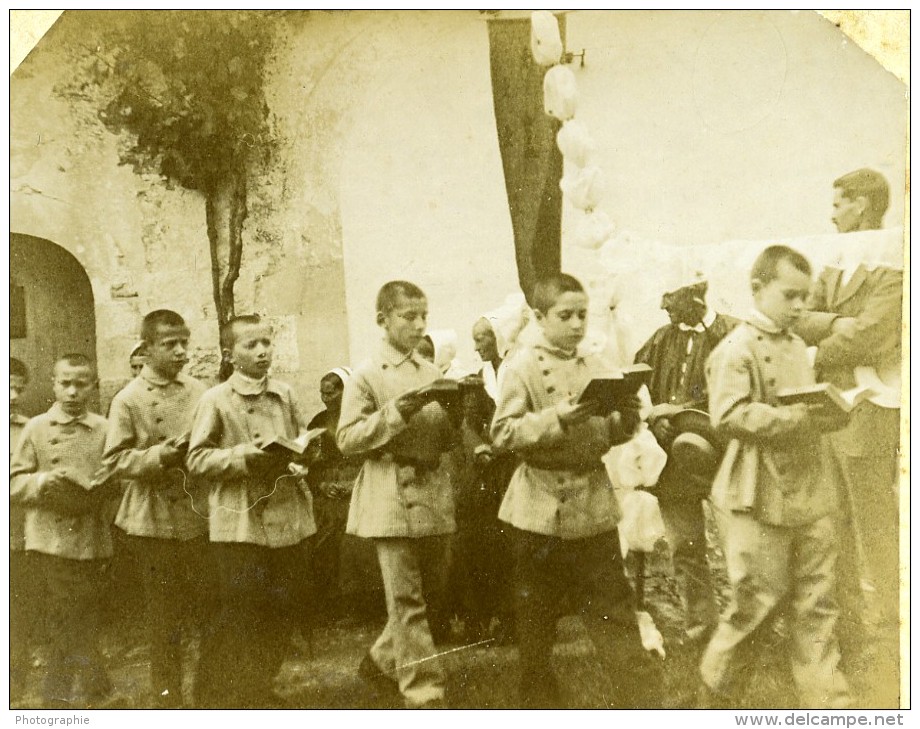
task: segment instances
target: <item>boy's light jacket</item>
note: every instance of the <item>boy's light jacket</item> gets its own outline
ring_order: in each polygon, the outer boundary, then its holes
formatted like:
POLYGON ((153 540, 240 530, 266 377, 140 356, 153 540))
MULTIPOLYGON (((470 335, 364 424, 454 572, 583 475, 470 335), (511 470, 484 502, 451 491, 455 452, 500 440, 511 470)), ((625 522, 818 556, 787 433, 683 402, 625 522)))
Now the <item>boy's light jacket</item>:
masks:
POLYGON ((113 556, 108 505, 101 501, 91 510, 79 514, 65 513, 54 507, 46 480, 48 471, 62 469, 85 481, 92 481, 101 466, 107 423, 103 416, 88 412, 76 417, 68 415, 56 402, 47 412, 31 419, 26 425, 11 461, 10 502, 25 508, 24 537, 26 550, 77 560, 107 558, 113 556))
POLYGON ((104 459, 106 466, 117 470, 125 484, 125 491, 114 523, 127 534, 153 538, 186 540, 208 534, 207 507, 207 490, 187 477, 179 467, 165 469, 160 460, 164 441, 190 433, 193 412, 206 387, 202 382, 181 373, 173 380, 165 380, 145 364, 139 376, 117 393, 111 404, 104 459))
POLYGON ((811 523, 831 513, 836 507, 836 483, 840 476, 837 463, 825 437, 807 426, 790 407, 777 404, 777 391, 814 384, 815 380, 804 342, 796 335, 779 329, 763 315, 756 313, 749 320, 737 326, 714 350, 707 364, 711 421, 714 427, 731 439, 713 484, 712 497, 713 505, 732 511, 750 513, 759 520, 776 526, 798 526, 811 523))
POLYGON ((208 390, 201 397, 193 419, 187 464, 190 475, 204 479, 210 483, 209 514, 209 541, 247 543, 273 548, 294 546, 316 532, 310 492, 302 478, 280 474, 251 474, 247 468, 245 455, 259 451, 255 443, 267 442, 278 435, 291 439, 306 431, 307 420, 303 416, 289 386, 271 378, 258 382, 248 381, 235 372, 227 381, 208 390))
POLYGON ((448 534, 455 531, 454 503, 449 451, 458 441, 459 435, 450 425, 441 406, 435 403, 428 404, 407 423, 396 408, 395 399, 408 391, 428 384, 441 377, 440 369, 414 352, 405 355, 384 340, 370 359, 357 367, 345 386, 337 435, 338 447, 345 456, 363 456, 365 460, 357 478, 351 500, 346 532, 363 537, 420 537, 448 534))
POLYGON ((564 429, 559 420, 557 408, 562 402, 579 393, 592 377, 610 369, 595 355, 584 356, 560 350, 542 339, 534 345, 520 350, 503 364, 499 396, 491 429, 494 448, 511 452, 523 461, 511 479, 499 512, 499 518, 522 530, 568 539, 585 538, 615 529, 621 518, 621 510, 601 458, 611 447, 630 439, 620 431, 617 413, 607 418, 591 417, 584 423, 564 429))

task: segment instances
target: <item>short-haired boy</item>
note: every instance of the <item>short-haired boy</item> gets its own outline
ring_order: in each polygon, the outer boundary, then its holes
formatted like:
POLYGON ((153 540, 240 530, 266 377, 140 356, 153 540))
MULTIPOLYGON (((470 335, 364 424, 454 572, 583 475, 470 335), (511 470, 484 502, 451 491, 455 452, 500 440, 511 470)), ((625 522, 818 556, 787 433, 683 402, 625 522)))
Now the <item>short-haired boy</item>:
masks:
POLYGON ((24 542, 41 583, 39 591, 48 639, 47 671, 41 692, 44 707, 67 708, 100 706, 109 699, 112 688, 97 646, 101 596, 112 546, 106 501, 88 487, 99 474, 106 431, 106 419, 87 410, 87 403, 97 383, 93 364, 81 354, 60 356, 53 367, 53 389, 56 401, 48 411, 28 421, 11 463, 11 503, 25 508, 24 542), (78 678, 82 678, 83 696, 75 696, 78 678))
POLYGON ((426 403, 417 390, 442 376, 439 369, 415 351, 425 332, 428 311, 425 293, 411 282, 395 281, 384 284, 377 297, 377 322, 385 333, 373 356, 357 367, 345 386, 336 440, 343 455, 366 457, 354 487, 346 530, 349 534, 374 539, 384 584, 388 614, 387 625, 359 667, 359 675, 383 689, 398 688, 408 707, 444 705, 445 676, 438 662, 429 623, 432 604, 443 590, 449 534, 455 531, 453 495, 444 454, 458 442, 456 428, 438 403, 426 403))
POLYGON ((201 584, 207 571, 203 561, 207 539, 207 502, 186 479, 184 464, 193 411, 206 388, 200 381, 181 373, 186 363, 190 333, 181 315, 163 308, 147 314, 141 324, 141 339, 147 358, 136 378, 115 395, 111 405, 104 461, 122 480, 126 488, 114 523, 126 534, 125 542, 144 584, 148 621, 145 631, 151 642, 151 698, 155 706, 167 708, 182 706, 183 623, 201 621, 201 584))
POLYGON ((209 508, 209 545, 219 586, 220 610, 201 650, 196 705, 200 707, 266 708, 284 704, 272 690, 272 681, 280 668, 292 635, 308 606, 310 570, 305 541, 316 532, 309 488, 288 469, 290 461, 259 448, 279 436, 292 440, 307 431, 307 422, 289 386, 269 375, 273 352, 273 335, 270 326, 253 315, 235 317, 225 326, 221 338, 224 359, 235 369, 226 381, 204 392, 193 417, 187 464, 190 475, 207 481, 210 487, 209 508))
POLYGON ((523 348, 505 362, 491 434, 494 446, 514 452, 522 461, 512 477, 498 515, 513 527, 511 535, 515 561, 514 594, 521 666, 520 689, 522 704, 527 708, 559 707, 562 701, 551 663, 555 623, 564 600, 575 600, 611 684, 604 696, 613 708, 658 706, 660 674, 643 649, 635 615, 634 595, 624 573, 616 527, 622 514, 601 458, 612 446, 629 440, 639 425, 638 398, 606 417, 594 415, 596 403, 577 403, 578 394, 591 379, 607 369, 596 356, 579 354, 578 347, 586 332, 588 298, 580 282, 564 273, 537 282, 531 301, 542 336, 531 345, 523 348))
POLYGON ((839 656, 835 627, 838 612, 834 597, 837 538, 834 519, 837 470, 828 444, 820 432, 843 425, 816 414, 804 404, 779 405, 777 391, 815 384, 804 341, 790 331, 804 311, 811 282, 811 266, 801 254, 784 246, 770 246, 758 257, 750 274, 755 310, 716 347, 706 365, 712 424, 731 440, 714 482, 711 499, 722 538, 732 597, 702 658, 703 706, 732 705, 738 681, 744 676, 739 653, 752 645, 752 636, 788 597, 790 604, 792 673, 803 708, 840 708, 849 705, 848 685, 838 667, 839 656))

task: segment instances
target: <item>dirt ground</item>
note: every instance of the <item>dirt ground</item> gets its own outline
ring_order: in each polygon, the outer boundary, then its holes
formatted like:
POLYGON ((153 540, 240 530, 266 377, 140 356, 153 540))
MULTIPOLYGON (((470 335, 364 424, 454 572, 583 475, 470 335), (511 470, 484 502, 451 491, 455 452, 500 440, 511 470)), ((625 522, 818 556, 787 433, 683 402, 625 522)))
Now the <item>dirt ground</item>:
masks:
MULTIPOLYGON (((386 621, 382 595, 374 593, 336 618, 316 627, 311 639, 296 635, 290 646, 290 652, 276 683, 276 689, 291 708, 317 709, 374 708, 398 708, 391 697, 379 696, 356 676, 356 667, 386 621)), ((467 645, 459 638, 461 625, 455 624, 455 635, 441 646, 449 684, 448 701, 453 708, 517 708, 517 656, 514 644, 500 644, 496 641, 467 645)), ((681 644, 681 609, 666 543, 659 542, 657 551, 646 558, 645 604, 664 637, 667 656, 663 662, 667 708, 695 708, 699 651, 681 644)), ((123 602, 110 616, 102 642, 116 689, 130 708, 148 708, 148 648, 144 641, 141 600, 123 602)), ((604 684, 593 657, 593 648, 577 616, 561 619, 553 659, 567 708, 607 708, 604 684)), ((738 709, 798 709, 789 673, 786 641, 770 630, 750 667, 746 693, 739 699, 738 709)), ((898 645, 896 631, 879 630, 870 652, 849 676, 858 708, 898 708, 898 645)), ((714 568, 722 606, 726 598, 726 585, 720 551, 710 539, 710 563, 714 568)), ((41 670, 35 668, 30 696, 19 708, 37 707, 37 685, 41 670)), ((186 646, 189 663, 195 660, 197 645, 186 646)))

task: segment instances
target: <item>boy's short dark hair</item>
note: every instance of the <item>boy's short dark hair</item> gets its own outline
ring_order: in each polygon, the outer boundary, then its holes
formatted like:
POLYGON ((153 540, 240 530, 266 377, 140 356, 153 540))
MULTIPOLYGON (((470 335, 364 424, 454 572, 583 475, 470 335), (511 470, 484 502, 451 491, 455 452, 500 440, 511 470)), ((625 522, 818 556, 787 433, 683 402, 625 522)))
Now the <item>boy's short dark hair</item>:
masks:
POLYGON ((65 363, 72 367, 87 367, 92 373, 94 377, 96 373, 95 366, 92 360, 82 353, 67 353, 57 357, 54 362, 52 371, 55 372, 58 364, 65 363))
POLYGON ((539 279, 532 290, 532 308, 545 315, 562 294, 571 292, 578 293, 584 293, 585 289, 578 279, 568 274, 558 273, 539 279))
POLYGON ((25 382, 29 382, 29 371, 25 364, 20 360, 10 356, 10 376, 16 376, 22 378, 25 382))
POLYGON ((874 170, 867 168, 863 168, 842 176, 834 181, 833 187, 841 190, 843 196, 853 201, 859 197, 864 197, 868 204, 866 211, 867 220, 873 228, 880 228, 884 214, 889 206, 889 186, 884 176, 874 170))
POLYGON ((224 327, 220 334, 220 340, 221 348, 228 350, 232 349, 236 340, 236 330, 239 325, 259 325, 263 323, 258 314, 249 314, 247 315, 241 315, 232 317, 224 327))
POLYGON ((397 304, 399 295, 409 298, 419 299, 420 298, 426 298, 425 294, 420 287, 410 282, 401 280, 396 280, 385 283, 381 288, 378 293, 376 301, 376 309, 378 313, 387 314, 394 309, 397 304))
POLYGON ((140 337, 144 342, 153 343, 157 335, 157 328, 162 326, 187 328, 185 321, 179 314, 171 310, 165 309, 159 309, 148 313, 143 319, 141 324, 140 337))
POLYGON ((812 268, 806 257, 797 251, 787 246, 781 245, 775 245, 767 248, 758 256, 753 265, 750 276, 752 281, 757 280, 766 285, 777 277, 777 268, 780 262, 785 260, 798 270, 808 276, 812 276, 812 268))

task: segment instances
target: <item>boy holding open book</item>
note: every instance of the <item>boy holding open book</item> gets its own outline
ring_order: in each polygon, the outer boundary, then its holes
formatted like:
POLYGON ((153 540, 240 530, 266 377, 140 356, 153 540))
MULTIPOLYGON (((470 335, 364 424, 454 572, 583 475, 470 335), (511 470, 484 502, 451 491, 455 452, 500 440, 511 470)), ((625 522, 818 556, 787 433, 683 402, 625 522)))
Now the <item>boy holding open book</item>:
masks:
POLYGON ((283 447, 268 447, 270 443, 294 440, 306 432, 307 423, 289 386, 269 376, 273 350, 272 329, 255 315, 234 317, 220 334, 225 357, 235 368, 229 379, 203 394, 193 417, 187 462, 189 475, 209 482, 209 547, 219 585, 219 615, 202 645, 196 707, 272 708, 284 703, 272 692, 272 681, 281 666, 291 634, 308 608, 310 572, 306 540, 315 533, 311 496, 306 484, 289 470, 290 462, 307 462, 312 454, 302 456, 283 447))
POLYGON ((811 280, 810 264, 801 254, 784 246, 770 246, 758 257, 750 274, 756 310, 718 345, 706 363, 712 425, 731 439, 714 482, 711 500, 722 537, 732 597, 701 660, 703 707, 732 706, 737 679, 745 674, 740 663, 740 651, 751 648, 753 635, 788 597, 790 603, 792 672, 803 708, 841 708, 849 705, 849 688, 838 667, 839 654, 835 629, 838 613, 834 597, 837 545, 834 515, 837 508, 835 481, 841 476, 822 432, 843 426, 846 415, 827 417, 819 406, 780 403, 780 390, 815 385, 804 342, 790 331, 804 311, 811 280))
POLYGON ((532 296, 535 315, 543 335, 532 346, 521 349, 505 363, 491 434, 495 447, 511 451, 523 461, 512 476, 498 515, 509 526, 514 557, 514 595, 521 668, 520 686, 522 705, 528 708, 558 708, 564 703, 551 663, 555 622, 565 601, 574 598, 610 684, 604 694, 613 708, 660 706, 660 675, 642 646, 636 618, 634 594, 626 578, 620 553, 617 525, 622 514, 601 458, 612 446, 630 440, 640 422, 638 397, 629 397, 608 411, 599 400, 580 399, 588 382, 605 368, 597 356, 582 356, 577 347, 585 336, 588 298, 580 282, 562 273, 537 282, 532 296))

